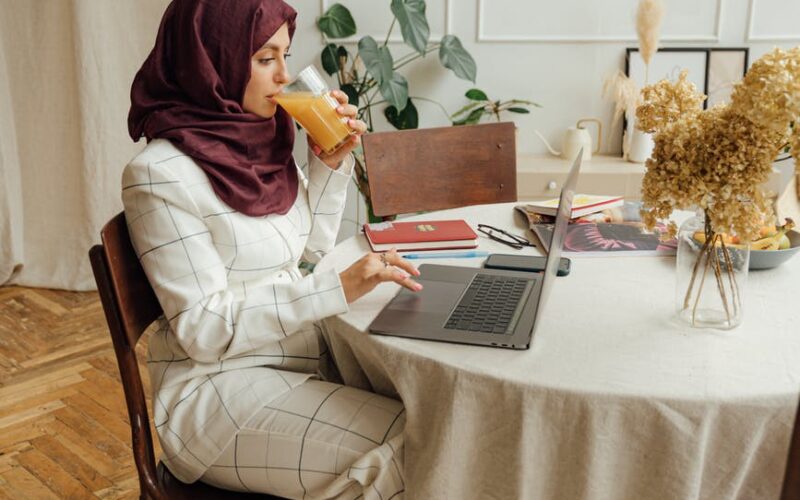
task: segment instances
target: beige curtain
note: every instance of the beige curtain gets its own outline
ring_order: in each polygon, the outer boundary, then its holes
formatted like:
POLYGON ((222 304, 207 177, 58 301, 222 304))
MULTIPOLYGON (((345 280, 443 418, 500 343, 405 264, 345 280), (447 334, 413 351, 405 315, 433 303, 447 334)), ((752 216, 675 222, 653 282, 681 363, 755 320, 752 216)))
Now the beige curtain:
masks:
POLYGON ((99 238, 98 233, 105 221, 121 210, 120 179, 122 168, 144 145, 131 142, 126 127, 130 85, 133 76, 152 47, 159 22, 169 0, 0 0, 0 283, 80 290, 95 288, 86 252, 99 238))

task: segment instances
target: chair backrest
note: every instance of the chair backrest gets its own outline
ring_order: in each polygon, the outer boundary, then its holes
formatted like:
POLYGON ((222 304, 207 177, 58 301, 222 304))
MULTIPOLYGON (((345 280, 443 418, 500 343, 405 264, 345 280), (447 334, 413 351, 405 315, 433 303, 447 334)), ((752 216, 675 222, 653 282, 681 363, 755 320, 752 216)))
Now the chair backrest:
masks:
POLYGON ((515 126, 511 122, 489 124, 373 133, 363 136, 363 147, 373 213, 378 217, 427 210, 435 210, 481 204, 517 201, 516 175, 515 126))
POLYGON ((102 244, 93 246, 88 252, 103 307, 110 331, 119 367, 131 424, 133 452, 139 476, 142 496, 146 498, 163 498, 157 477, 152 436, 150 430, 147 407, 135 351, 136 344, 146 328, 162 314, 162 310, 135 253, 130 240, 124 213, 120 213, 108 222, 101 231, 102 244))
POLYGON ((795 420, 791 438, 787 462, 784 477, 781 500, 800 500, 800 407, 799 405, 795 416, 795 420))

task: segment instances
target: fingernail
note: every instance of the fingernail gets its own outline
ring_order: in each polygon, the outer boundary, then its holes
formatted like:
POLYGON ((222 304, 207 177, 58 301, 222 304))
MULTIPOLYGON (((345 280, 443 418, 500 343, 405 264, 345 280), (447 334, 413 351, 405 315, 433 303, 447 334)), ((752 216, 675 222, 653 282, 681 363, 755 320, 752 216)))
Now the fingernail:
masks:
POLYGON ((414 289, 417 291, 419 291, 423 289, 423 286, 421 284, 417 283, 414 285, 414 289))
POLYGON ((419 276, 421 274, 419 270, 418 269, 414 269, 414 274, 415 276, 419 276))
POLYGON ((340 113, 344 112, 344 110, 343 106, 339 106, 337 109, 338 112, 340 113))

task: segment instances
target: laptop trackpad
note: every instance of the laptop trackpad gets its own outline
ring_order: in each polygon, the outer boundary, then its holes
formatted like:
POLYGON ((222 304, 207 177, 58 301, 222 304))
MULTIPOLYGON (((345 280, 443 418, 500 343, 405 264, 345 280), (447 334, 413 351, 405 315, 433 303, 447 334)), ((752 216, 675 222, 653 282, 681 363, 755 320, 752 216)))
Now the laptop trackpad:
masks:
POLYGON ((463 291, 467 285, 463 283, 458 283, 424 280, 422 283, 424 287, 422 291, 414 292, 404 289, 393 299, 389 306, 390 310, 424 312, 434 312, 447 314, 454 308, 463 291))

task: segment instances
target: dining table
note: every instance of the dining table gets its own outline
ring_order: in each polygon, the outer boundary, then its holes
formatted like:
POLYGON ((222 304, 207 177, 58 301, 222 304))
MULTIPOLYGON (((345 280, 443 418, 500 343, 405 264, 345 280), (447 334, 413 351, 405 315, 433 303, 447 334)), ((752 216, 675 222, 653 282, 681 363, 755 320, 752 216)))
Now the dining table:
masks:
MULTIPOLYGON (((349 305, 348 312, 323 320, 323 333, 343 383, 402 400, 406 413, 404 461, 406 496, 412 499, 767 499, 779 497, 800 390, 800 257, 769 270, 750 271, 742 290, 743 323, 735 329, 695 329, 676 318, 675 256, 632 256, 619 252, 601 256, 571 255, 571 273, 555 279, 538 314, 535 332, 529 350, 495 348, 370 334, 368 326, 401 287, 387 281, 349 305)), ((402 221, 464 220, 473 228, 483 223, 536 240, 513 202, 465 207, 410 216, 402 221)), ((342 271, 371 250, 362 233, 341 241, 315 267, 342 271)), ((517 250, 479 234, 478 249, 493 253, 542 255, 541 244, 517 250)), ((411 261, 416 265, 424 263, 480 267, 484 258, 431 258, 411 261)))

